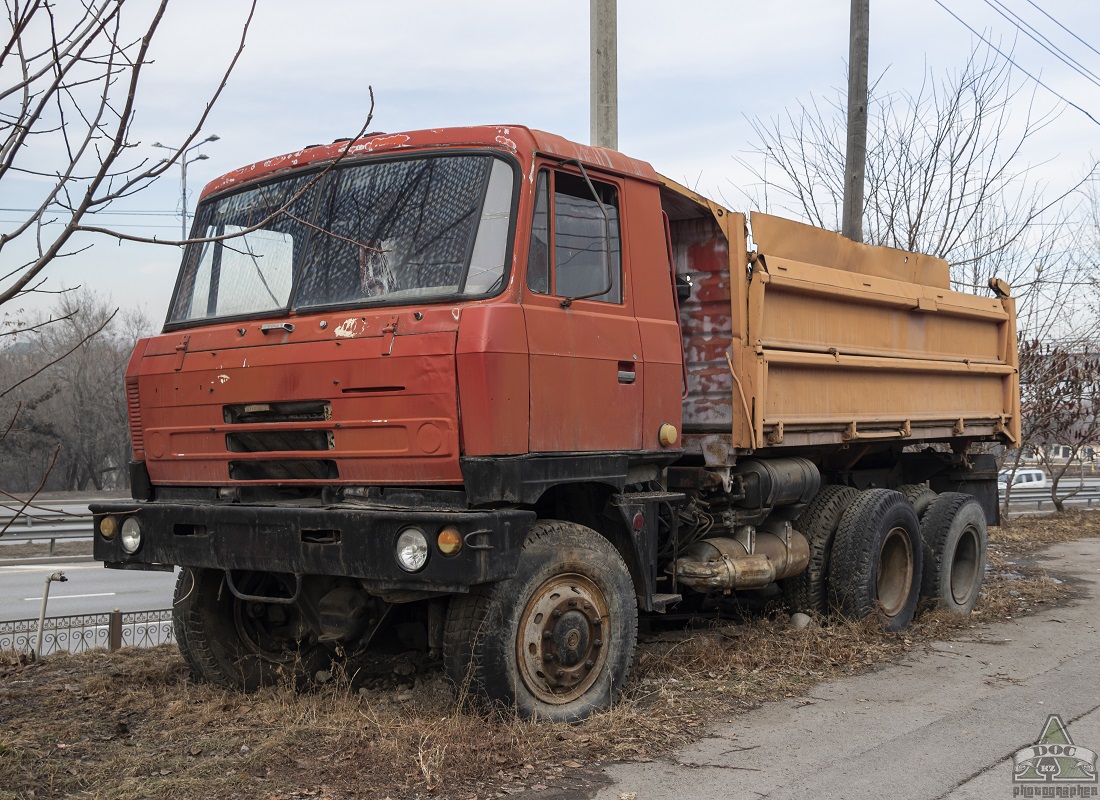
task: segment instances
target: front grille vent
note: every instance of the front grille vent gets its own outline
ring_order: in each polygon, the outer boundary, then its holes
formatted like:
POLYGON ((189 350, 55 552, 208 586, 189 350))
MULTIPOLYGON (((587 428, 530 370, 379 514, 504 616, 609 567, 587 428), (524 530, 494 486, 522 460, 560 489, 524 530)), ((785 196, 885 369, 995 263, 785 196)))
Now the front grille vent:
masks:
POLYGON ((332 431, 302 430, 276 430, 268 431, 235 432, 226 434, 226 447, 229 452, 271 452, 294 451, 325 451, 334 449, 334 435, 332 431))
POLYGON ((330 402, 325 401, 297 401, 289 402, 255 403, 228 405, 223 407, 223 419, 228 424, 311 422, 330 420, 332 415, 330 402))
POLYGON ((245 481, 311 480, 333 480, 339 477, 337 464, 334 460, 280 459, 279 460, 229 461, 229 474, 231 479, 245 481))
POLYGON ((133 452, 137 454, 144 454, 144 442, 140 409, 138 380, 136 376, 126 380, 126 389, 128 418, 133 452))

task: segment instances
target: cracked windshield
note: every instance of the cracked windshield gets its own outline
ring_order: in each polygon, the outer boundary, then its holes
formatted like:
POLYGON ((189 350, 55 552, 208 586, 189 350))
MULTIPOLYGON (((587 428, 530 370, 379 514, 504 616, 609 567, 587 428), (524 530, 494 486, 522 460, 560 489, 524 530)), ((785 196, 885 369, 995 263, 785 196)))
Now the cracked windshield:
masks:
POLYGON ((213 240, 188 246, 169 318, 170 323, 264 314, 283 310, 351 304, 390 305, 460 296, 478 296, 497 292, 505 281, 514 169, 504 161, 487 155, 438 156, 343 167, 317 178, 316 173, 264 184, 232 195, 212 198, 199 205, 193 236, 213 240))

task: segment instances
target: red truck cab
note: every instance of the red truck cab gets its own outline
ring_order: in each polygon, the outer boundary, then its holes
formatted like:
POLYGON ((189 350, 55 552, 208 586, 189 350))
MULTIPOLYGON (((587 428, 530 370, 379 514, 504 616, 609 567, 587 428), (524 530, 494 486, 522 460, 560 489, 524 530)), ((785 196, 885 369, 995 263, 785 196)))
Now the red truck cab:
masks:
POLYGON ((489 483, 476 495, 518 500, 517 466, 489 466, 505 456, 520 464, 545 453, 662 453, 660 425, 680 426, 682 358, 661 212, 657 175, 646 163, 521 127, 485 127, 409 133, 317 147, 245 167, 214 182, 202 193, 193 236, 208 239, 188 248, 163 335, 141 342, 127 376, 135 454, 154 486, 468 486, 470 469, 489 483), (285 215, 252 229, 292 199, 285 215))
MULTIPOLYGON (((531 525, 577 494, 649 480, 677 456, 684 371, 659 177, 646 163, 520 126, 423 130, 318 146, 246 166, 211 183, 203 192, 163 333, 138 343, 126 376, 133 450, 132 480, 138 505, 99 504, 95 556, 111 568, 185 569, 178 592, 190 610, 177 610, 177 637, 194 670, 211 680, 250 688, 306 645, 361 639, 392 605, 453 595, 515 576, 531 525)), ((626 526, 617 548, 631 556, 630 590, 646 609, 660 603, 655 560, 636 555, 646 544, 626 526)), ((543 697, 576 717, 588 702, 557 701, 563 687, 550 680, 543 697)), ((580 617, 584 652, 591 652, 601 613, 580 617)), ((633 503, 619 512, 633 521, 642 507, 633 503)))

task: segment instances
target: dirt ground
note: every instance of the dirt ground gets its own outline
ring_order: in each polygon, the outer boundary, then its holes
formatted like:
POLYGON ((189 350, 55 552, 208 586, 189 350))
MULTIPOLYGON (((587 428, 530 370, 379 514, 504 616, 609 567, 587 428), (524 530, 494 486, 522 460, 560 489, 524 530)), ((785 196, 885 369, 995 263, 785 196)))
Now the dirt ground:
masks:
POLYGON ((779 698, 797 696, 821 680, 862 672, 940 639, 962 636, 977 624, 1025 615, 1072 597, 1073 586, 1030 565, 1029 554, 1050 543, 1100 536, 1100 513, 1019 519, 991 532, 990 566, 979 607, 971 617, 960 619, 926 612, 905 632, 889 635, 869 626, 827 619, 798 631, 776 605, 764 602, 726 610, 740 619, 705 619, 686 629, 684 621, 659 621, 644 633, 632 684, 617 707, 576 726, 533 724, 507 715, 467 711, 456 700, 439 667, 411 653, 387 663, 366 689, 355 691, 339 675, 306 694, 283 686, 245 695, 193 683, 175 647, 57 655, 33 664, 14 654, 0 654, 0 798, 261 798, 268 800, 376 798, 478 798, 514 796, 553 799, 581 796, 606 761, 651 759, 702 736, 710 722, 779 698))

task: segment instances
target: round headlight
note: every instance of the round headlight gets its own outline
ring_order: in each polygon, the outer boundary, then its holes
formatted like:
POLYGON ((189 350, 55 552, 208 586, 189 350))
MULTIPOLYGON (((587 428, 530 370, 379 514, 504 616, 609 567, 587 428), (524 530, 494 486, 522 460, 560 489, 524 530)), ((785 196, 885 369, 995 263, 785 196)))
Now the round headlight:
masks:
POLYGON ((105 516, 100 520, 99 527, 100 533, 103 538, 110 540, 114 538, 118 531, 118 521, 116 517, 110 516, 105 516))
POLYGON ((142 541, 142 536, 140 524, 135 516, 130 516, 125 519, 121 526, 120 541, 122 548, 128 553, 133 553, 137 551, 141 545, 142 541))
POLYGON ((417 528, 405 528, 398 537, 396 547, 396 557, 401 568, 409 572, 415 572, 421 569, 426 564, 428 557, 428 544, 425 534, 417 528))

